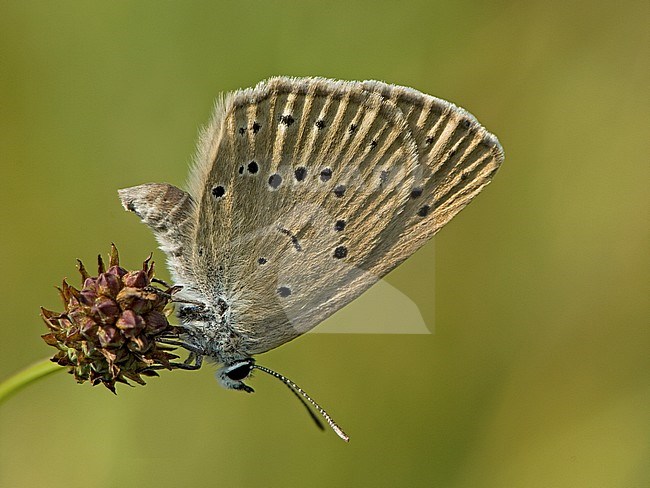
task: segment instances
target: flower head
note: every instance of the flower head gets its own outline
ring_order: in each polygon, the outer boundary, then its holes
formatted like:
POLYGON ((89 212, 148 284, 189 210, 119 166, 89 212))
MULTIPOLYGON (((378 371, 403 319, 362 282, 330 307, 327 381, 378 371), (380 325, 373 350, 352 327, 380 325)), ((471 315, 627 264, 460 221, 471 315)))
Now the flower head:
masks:
POLYGON ((41 315, 51 332, 42 336, 45 342, 59 350, 51 360, 69 369, 79 384, 89 380, 94 385, 102 383, 115 394, 115 382, 128 383, 127 379, 144 386, 143 376, 158 376, 156 369, 172 369, 174 365, 170 361, 179 357, 171 352, 174 348, 157 341, 169 336, 178 336, 178 328, 169 324, 165 310, 178 288, 174 287, 165 290, 154 286, 154 264, 150 257, 145 260, 141 270, 129 271, 119 266, 118 249, 112 244, 107 270, 100 255, 98 259, 98 276, 91 277, 82 262, 78 260, 78 268, 84 283, 79 291, 64 280, 59 291, 64 304, 65 312, 59 313, 41 308, 41 315))

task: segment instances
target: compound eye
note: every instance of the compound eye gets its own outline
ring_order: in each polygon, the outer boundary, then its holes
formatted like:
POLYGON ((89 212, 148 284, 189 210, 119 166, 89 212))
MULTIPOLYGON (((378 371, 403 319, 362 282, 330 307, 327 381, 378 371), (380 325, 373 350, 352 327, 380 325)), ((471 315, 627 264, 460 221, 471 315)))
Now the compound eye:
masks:
POLYGON ((225 373, 228 378, 234 381, 240 381, 244 379, 249 375, 253 368, 252 364, 249 362, 241 362, 243 363, 238 363, 230 367, 225 373))

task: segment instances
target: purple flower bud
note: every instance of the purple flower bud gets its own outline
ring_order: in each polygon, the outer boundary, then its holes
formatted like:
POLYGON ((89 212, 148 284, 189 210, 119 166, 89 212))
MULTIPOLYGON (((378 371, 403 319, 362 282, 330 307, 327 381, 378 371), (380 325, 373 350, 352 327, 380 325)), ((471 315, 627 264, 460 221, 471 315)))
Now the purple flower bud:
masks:
POLYGON ((113 300, 105 296, 101 296, 97 298, 97 299, 92 309, 93 314, 96 314, 103 323, 114 323, 120 313, 120 309, 117 303, 113 300))
POLYGON ((117 265, 113 265, 107 272, 107 274, 111 274, 119 277, 120 278, 127 274, 127 270, 117 265))
POLYGON ((97 295, 94 290, 95 289, 87 289, 85 288, 81 291, 80 296, 80 303, 86 306, 92 306, 97 297, 97 295))
POLYGON ((117 328, 113 326, 109 325, 104 326, 99 328, 97 335, 100 343, 102 347, 118 346, 121 341, 121 336, 117 328))
POLYGON ((153 335, 157 335, 165 330, 169 327, 169 323, 166 316, 162 313, 156 310, 154 310, 144 315, 144 319, 146 323, 148 332, 153 335))
POLYGON ((89 317, 84 317, 79 323, 79 331, 86 339, 90 339, 96 334, 98 325, 89 317))
POLYGON ((122 280, 124 284, 124 286, 128 287, 143 288, 149 284, 149 280, 146 273, 141 270, 139 271, 132 271, 123 276, 122 280))
POLYGON ((119 277, 113 274, 103 273, 98 276, 97 282, 97 290, 98 294, 111 297, 115 297, 120 290, 121 286, 119 277))
POLYGON ((94 289, 96 286, 96 278, 90 277, 89 277, 84 280, 83 287, 85 289, 94 289))
POLYGON ((116 326, 123 332, 126 337, 136 337, 145 327, 145 321, 142 317, 138 315, 132 310, 125 310, 120 317, 116 323, 116 326))

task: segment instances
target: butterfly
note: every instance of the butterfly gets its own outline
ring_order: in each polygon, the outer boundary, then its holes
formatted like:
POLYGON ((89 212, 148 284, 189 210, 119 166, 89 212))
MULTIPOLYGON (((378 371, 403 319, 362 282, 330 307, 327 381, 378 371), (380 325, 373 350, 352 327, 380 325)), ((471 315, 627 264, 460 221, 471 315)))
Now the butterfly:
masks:
POLYGON ((485 130, 470 113, 450 103, 409 88, 376 81, 355 82, 316 78, 274 77, 247 89, 228 94, 216 103, 211 121, 201 132, 187 192, 169 184, 146 184, 119 190, 120 202, 150 227, 167 257, 173 281, 182 288, 174 298, 180 303, 176 311, 185 333, 168 341, 189 351, 189 358, 178 367, 193 369, 200 367, 204 356, 222 365, 216 376, 225 388, 253 392, 243 381, 256 369, 275 376, 310 403, 344 440, 349 438, 317 403, 288 378, 255 363, 254 357, 300 336, 349 303, 420 248, 489 183, 505 157, 497 138, 485 130))

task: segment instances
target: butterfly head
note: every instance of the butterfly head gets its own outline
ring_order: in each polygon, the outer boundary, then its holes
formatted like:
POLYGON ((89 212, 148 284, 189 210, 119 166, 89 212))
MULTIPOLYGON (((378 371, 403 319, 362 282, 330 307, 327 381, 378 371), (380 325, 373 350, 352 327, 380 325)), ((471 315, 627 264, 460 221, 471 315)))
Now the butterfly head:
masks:
POLYGON ((254 367, 254 359, 248 357, 247 359, 239 360, 233 362, 225 365, 217 371, 217 378, 220 384, 225 388, 245 391, 251 394, 254 390, 251 387, 243 383, 243 380, 249 377, 254 367))

